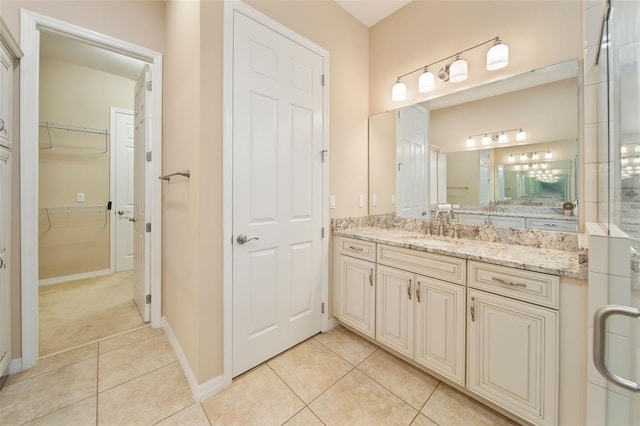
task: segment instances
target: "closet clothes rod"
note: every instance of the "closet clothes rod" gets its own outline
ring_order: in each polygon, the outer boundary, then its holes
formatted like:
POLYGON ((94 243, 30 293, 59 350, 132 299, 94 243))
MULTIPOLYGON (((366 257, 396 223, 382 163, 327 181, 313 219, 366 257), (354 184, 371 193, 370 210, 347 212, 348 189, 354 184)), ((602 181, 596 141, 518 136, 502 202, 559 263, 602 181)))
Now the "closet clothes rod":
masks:
POLYGON ((105 134, 105 153, 108 152, 108 145, 110 133, 110 129, 100 128, 94 128, 90 127, 67 124, 60 123, 48 121, 39 121, 39 127, 43 127, 47 129, 47 132, 49 140, 49 146, 40 149, 53 149, 53 141, 51 133, 51 129, 57 129, 61 130, 74 131, 83 133, 98 134, 105 134))
POLYGON ((190 176, 190 170, 183 170, 185 171, 180 171, 165 175, 159 177, 159 179, 164 180, 170 181, 172 176, 181 176, 189 178, 190 176))

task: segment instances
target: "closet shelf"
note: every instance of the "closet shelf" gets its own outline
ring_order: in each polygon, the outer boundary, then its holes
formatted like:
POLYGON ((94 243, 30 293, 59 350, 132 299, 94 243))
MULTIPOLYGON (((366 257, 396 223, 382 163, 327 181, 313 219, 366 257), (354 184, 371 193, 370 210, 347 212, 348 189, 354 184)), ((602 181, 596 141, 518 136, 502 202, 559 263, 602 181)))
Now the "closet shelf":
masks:
POLYGON ((108 147, 110 132, 110 130, 105 128, 97 128, 67 124, 57 122, 47 121, 39 121, 39 127, 47 128, 47 132, 49 140, 49 146, 45 147, 41 147, 40 149, 52 149, 54 145, 53 143, 53 139, 51 134, 51 130, 56 129, 70 131, 79 132, 87 134, 105 134, 105 153, 108 152, 108 147))

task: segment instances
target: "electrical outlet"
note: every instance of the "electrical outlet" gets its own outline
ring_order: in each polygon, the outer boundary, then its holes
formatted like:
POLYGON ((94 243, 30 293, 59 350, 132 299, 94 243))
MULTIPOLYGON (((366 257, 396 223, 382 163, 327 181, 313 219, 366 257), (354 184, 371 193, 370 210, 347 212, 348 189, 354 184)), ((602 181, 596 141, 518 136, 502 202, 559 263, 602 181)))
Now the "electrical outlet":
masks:
POLYGON ((359 207, 362 208, 365 206, 365 197, 364 195, 360 195, 359 198, 359 207))
POLYGON ((396 204, 396 197, 397 196, 393 195, 391 197, 391 204, 394 205, 396 204))
POLYGON ((80 192, 78 193, 77 194, 77 202, 84 202, 85 200, 85 194, 80 192))
POLYGON ((329 204, 330 209, 335 209, 336 207, 336 199, 335 195, 331 195, 330 197, 329 204))
POLYGON ((373 195, 372 196, 372 206, 375 207, 377 206, 377 195, 375 194, 373 195))

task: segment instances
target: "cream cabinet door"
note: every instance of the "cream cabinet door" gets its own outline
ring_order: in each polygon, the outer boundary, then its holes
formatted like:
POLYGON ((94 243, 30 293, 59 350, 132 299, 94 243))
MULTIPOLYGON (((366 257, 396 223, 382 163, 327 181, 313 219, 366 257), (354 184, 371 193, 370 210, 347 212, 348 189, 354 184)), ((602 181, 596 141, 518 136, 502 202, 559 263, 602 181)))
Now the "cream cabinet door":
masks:
POLYGON ((464 386, 465 364, 465 287, 422 276, 416 276, 415 301, 416 310, 415 315, 415 346, 415 360, 421 364, 449 378, 459 384, 464 386))
POLYGON ((341 288, 335 290, 340 292, 339 306, 336 313, 341 321, 345 324, 372 338, 375 338, 375 297, 376 293, 375 289, 376 285, 375 278, 375 263, 354 258, 347 256, 340 256, 339 269, 339 273, 336 284, 341 288))
POLYGON ((415 274, 385 266, 378 265, 377 273, 376 310, 376 340, 390 347, 407 356, 414 358, 414 301, 413 290, 415 283, 415 274))
POLYGON ((534 424, 543 425, 552 425, 557 423, 557 400, 558 324, 557 312, 548 309, 471 289, 468 289, 468 311, 467 386, 469 390, 497 404, 534 424))

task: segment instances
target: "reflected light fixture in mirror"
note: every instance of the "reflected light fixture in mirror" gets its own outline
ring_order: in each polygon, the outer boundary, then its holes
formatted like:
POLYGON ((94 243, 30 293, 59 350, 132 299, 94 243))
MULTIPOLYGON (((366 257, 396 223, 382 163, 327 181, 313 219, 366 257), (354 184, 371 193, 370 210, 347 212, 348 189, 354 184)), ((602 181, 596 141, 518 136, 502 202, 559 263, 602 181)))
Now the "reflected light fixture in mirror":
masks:
POLYGON ((432 66, 439 63, 443 63, 443 68, 439 74, 440 81, 449 81, 454 83, 463 81, 468 78, 468 65, 467 61, 461 58, 462 54, 471 50, 492 42, 495 44, 487 53, 487 59, 486 70, 496 70, 504 67, 508 65, 508 58, 509 50, 507 46, 502 43, 499 36, 498 36, 483 42, 411 71, 397 77, 397 80, 392 89, 392 101, 402 101, 406 99, 407 87, 400 79, 421 70, 425 70, 418 80, 419 88, 419 92, 427 92, 434 89, 435 85, 435 80, 433 74, 427 71, 428 67, 432 66), (452 59, 456 58, 448 67, 444 62, 452 59), (445 79, 441 75, 443 70, 447 74, 445 79))
POLYGON ((512 129, 498 130, 486 133, 482 133, 471 135, 467 138, 466 144, 467 148, 471 148, 475 147, 475 141, 472 136, 483 136, 481 140, 482 146, 487 146, 496 141, 501 144, 508 142, 508 136, 505 132, 519 132, 516 136, 516 141, 522 141, 526 140, 526 133, 522 131, 522 128, 518 129, 512 129), (521 135, 521 139, 518 139, 518 135, 521 135))
POLYGON ((516 141, 520 142, 526 140, 526 132, 524 132, 521 128, 520 130, 516 135, 516 141))

